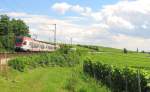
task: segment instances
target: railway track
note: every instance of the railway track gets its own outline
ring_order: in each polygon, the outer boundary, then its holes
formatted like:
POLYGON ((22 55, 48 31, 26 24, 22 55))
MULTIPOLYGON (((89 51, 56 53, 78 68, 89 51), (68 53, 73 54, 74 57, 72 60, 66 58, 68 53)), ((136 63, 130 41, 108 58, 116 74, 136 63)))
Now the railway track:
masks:
POLYGON ((37 54, 41 54, 46 52, 4 52, 2 53, 1 51, 0 56, 0 68, 1 66, 2 65, 6 65, 10 59, 12 59, 18 56, 25 56, 31 55, 35 54, 33 55, 37 54))
POLYGON ((43 53, 45 52, 0 52, 0 59, 9 58, 16 57, 17 56, 21 56, 30 55, 43 53))
POLYGON ((25 56, 32 55, 46 53, 50 53, 48 52, 0 52, 0 65, 7 64, 7 60, 8 62, 9 60, 14 58, 18 56, 25 56))

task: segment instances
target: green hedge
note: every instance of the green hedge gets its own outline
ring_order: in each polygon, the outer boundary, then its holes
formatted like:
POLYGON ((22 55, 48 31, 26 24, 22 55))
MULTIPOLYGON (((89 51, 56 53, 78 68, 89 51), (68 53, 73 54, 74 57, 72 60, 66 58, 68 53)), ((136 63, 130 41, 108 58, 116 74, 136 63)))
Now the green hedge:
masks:
POLYGON ((146 71, 142 70, 138 71, 137 69, 124 67, 117 67, 106 64, 103 64, 99 62, 94 63, 93 64, 91 60, 86 60, 84 61, 83 70, 84 72, 92 77, 93 77, 99 81, 100 81, 105 85, 109 87, 112 91, 113 92, 146 92, 147 87, 148 83, 148 79, 150 78, 148 73, 146 71), (138 90, 142 89, 141 90, 141 91, 138 90))
POLYGON ((80 57, 78 53, 74 51, 75 52, 69 52, 66 54, 60 52, 46 53, 41 54, 41 53, 37 55, 33 55, 29 56, 18 57, 12 60, 10 60, 8 64, 9 64, 9 66, 15 69, 20 71, 24 71, 26 69, 30 69, 38 67, 54 66, 58 65, 59 66, 73 66, 79 63, 80 57))
POLYGON ((98 46, 86 45, 78 45, 78 46, 90 49, 95 51, 99 51, 99 47, 98 46))

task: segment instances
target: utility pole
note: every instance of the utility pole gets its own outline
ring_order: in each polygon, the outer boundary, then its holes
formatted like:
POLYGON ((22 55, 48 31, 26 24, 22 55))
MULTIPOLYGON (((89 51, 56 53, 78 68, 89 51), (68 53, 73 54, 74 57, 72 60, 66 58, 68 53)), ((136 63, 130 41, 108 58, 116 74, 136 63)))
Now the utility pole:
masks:
POLYGON ((54 47, 55 45, 54 49, 56 50, 56 24, 54 24, 55 28, 54 33, 54 47))
POLYGON ((138 54, 139 50, 137 47, 137 52, 138 54))
POLYGON ((33 34, 35 40, 37 40, 38 35, 37 34, 33 34))
POLYGON ((72 36, 70 39, 71 42, 70 43, 72 47, 72 36))
POLYGON ((56 24, 51 24, 54 25, 55 29, 54 27, 54 30, 51 31, 54 31, 54 49, 56 49, 56 24))

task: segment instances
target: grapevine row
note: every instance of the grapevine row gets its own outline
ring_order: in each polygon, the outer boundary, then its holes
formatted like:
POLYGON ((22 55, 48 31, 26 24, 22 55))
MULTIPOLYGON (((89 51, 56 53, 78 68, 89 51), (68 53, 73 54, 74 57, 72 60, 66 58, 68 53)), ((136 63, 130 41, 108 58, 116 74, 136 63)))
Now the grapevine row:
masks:
POLYGON ((134 68, 128 67, 119 67, 106 64, 105 64, 98 62, 93 63, 91 60, 85 60, 83 66, 84 73, 85 73, 91 76, 92 77, 93 77, 97 80, 102 82, 105 85, 113 92, 147 92, 148 88, 148 81, 150 77, 147 71, 142 70, 138 70, 134 68))

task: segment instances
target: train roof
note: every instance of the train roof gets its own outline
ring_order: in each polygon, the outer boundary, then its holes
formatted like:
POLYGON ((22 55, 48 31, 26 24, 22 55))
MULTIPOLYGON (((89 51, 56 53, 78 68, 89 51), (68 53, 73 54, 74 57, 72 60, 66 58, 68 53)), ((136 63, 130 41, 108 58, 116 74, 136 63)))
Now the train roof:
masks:
POLYGON ((44 43, 48 44, 52 44, 53 46, 53 43, 42 41, 34 39, 30 37, 24 36, 16 36, 16 38, 25 38, 29 40, 29 39, 32 40, 44 43))

